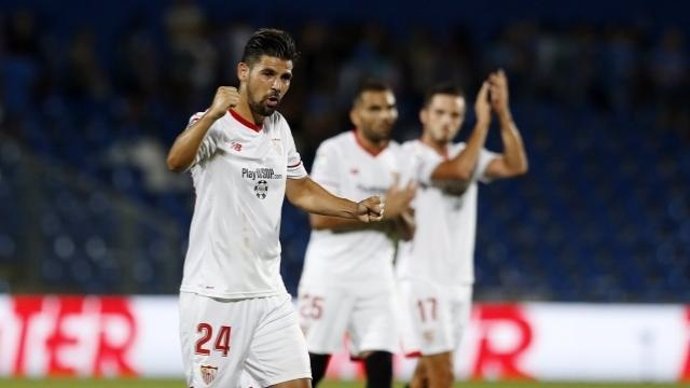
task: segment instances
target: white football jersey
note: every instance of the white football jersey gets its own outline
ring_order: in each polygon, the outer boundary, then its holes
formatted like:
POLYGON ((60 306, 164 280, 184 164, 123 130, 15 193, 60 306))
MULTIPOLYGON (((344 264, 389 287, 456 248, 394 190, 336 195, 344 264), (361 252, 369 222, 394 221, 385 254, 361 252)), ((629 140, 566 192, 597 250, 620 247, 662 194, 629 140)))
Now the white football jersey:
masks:
MULTIPOLYGON (((286 182, 286 178, 303 179, 307 174, 296 149, 289 125, 280 113, 275 113, 265 119, 262 128, 246 121, 233 111, 214 122, 204 138, 190 171, 192 175, 196 196, 194 213, 190 228, 189 245, 184 265, 184 272, 180 290, 213 297, 237 299, 278 295, 287 293, 279 271, 281 250, 279 232, 286 182)), ((204 113, 198 113, 189 120, 191 124, 204 113)))
MULTIPOLYGON (((483 148, 480 152, 476 167, 468 187, 459 189, 450 185, 442 188, 443 182, 432 182, 430 177, 434 169, 444 159, 436 151, 419 140, 413 140, 402 144, 402 152, 406 157, 406 167, 419 184, 412 206, 415 208, 416 231, 412 241, 401 243, 396 262, 397 276, 402 279, 408 278, 432 280, 438 284, 447 285, 473 284, 474 280, 474 269, 473 260, 475 244, 478 180, 489 181, 484 174, 488 164, 498 155, 483 148)), ((449 146, 448 157, 453 158, 466 147, 464 143, 457 143, 449 146)))
MULTIPOLYGON (((300 285, 338 284, 351 285, 358 289, 390 288, 393 281, 392 261, 394 256, 394 243, 382 231, 368 230, 337 232, 329 230, 312 230, 306 252, 302 276, 300 281, 300 285)), ((391 141, 387 147, 375 156, 359 144, 355 131, 348 131, 335 136, 323 142, 318 148, 310 177, 332 193, 358 202, 372 195, 384 195, 399 173, 399 144, 391 141)))

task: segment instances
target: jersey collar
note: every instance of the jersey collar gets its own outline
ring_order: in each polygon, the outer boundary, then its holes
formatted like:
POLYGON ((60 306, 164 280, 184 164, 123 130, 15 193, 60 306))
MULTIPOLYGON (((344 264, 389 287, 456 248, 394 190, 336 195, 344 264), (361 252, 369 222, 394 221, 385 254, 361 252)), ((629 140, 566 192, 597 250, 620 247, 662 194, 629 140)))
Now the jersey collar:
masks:
POLYGON ((241 124, 247 127, 255 132, 260 132, 262 129, 262 125, 258 125, 246 119, 241 116, 235 111, 232 109, 228 109, 228 111, 234 119, 238 121, 241 124))
POLYGON ((435 148, 424 142, 422 138, 421 137, 417 140, 423 145, 431 149, 445 160, 449 160, 449 152, 448 148, 449 148, 448 144, 444 145, 443 152, 441 152, 435 148))
POLYGON ((377 148, 371 148, 373 147, 367 145, 363 142, 361 141, 359 131, 357 128, 354 128, 352 132, 357 144, 366 152, 372 156, 375 157, 385 150, 387 148, 389 143, 384 147, 379 149, 377 148))

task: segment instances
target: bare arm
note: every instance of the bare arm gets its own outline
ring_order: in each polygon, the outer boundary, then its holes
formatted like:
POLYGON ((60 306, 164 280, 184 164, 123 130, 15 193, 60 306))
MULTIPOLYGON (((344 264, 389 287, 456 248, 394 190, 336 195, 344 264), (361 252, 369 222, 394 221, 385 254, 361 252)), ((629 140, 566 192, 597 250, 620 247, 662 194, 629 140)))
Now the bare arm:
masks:
POLYGON ((309 217, 311 227, 315 230, 331 230, 340 232, 358 230, 368 229, 381 230, 385 229, 383 225, 375 224, 366 224, 358 220, 333 217, 319 215, 311 213, 309 217))
POLYGON ((488 93, 490 86, 489 82, 485 80, 477 96, 475 103, 475 110, 477 118, 477 122, 469 138, 465 148, 457 155, 452 159, 440 163, 433 172, 431 178, 434 180, 456 180, 465 182, 469 182, 476 165, 480 151, 483 149, 488 132, 491 116, 491 107, 488 100, 488 93))
POLYGON ((289 201, 304 210, 310 212, 310 221, 312 228, 317 230, 326 229, 338 231, 345 231, 367 229, 383 230, 389 227, 389 221, 396 219, 403 211, 409 208, 409 204, 415 193, 416 187, 413 183, 402 189, 397 188, 394 184, 385 195, 385 211, 382 218, 383 223, 369 224, 363 223, 361 218, 356 218, 335 214, 309 210, 308 205, 304 205, 305 201, 320 203, 323 206, 329 206, 327 202, 321 199, 331 197, 341 201, 353 202, 333 195, 309 178, 299 180, 288 180, 287 194, 289 201))
POLYGON ((348 224, 360 224, 375 221, 380 221, 383 216, 383 204, 378 197, 371 197, 359 202, 354 202, 344 198, 338 197, 330 193, 308 177, 300 179, 287 179, 286 194, 289 201, 297 207, 310 213, 318 214, 348 224))
POLYGON ((524 174, 528 171, 528 163, 525 148, 519 131, 513 120, 508 101, 508 87, 507 78, 502 70, 491 75, 492 87, 491 93, 492 99, 492 105, 494 110, 498 116, 501 130, 501 136, 504 150, 501 156, 490 162, 485 173, 488 177, 495 178, 506 178, 524 174))
POLYGON ((172 171, 178 172, 186 170, 194 161, 198 150, 207 132, 214 122, 223 116, 230 107, 237 105, 239 98, 239 94, 236 88, 230 87, 222 86, 218 88, 211 107, 207 111, 201 118, 186 128, 176 139, 169 151, 167 157, 167 166, 172 171))

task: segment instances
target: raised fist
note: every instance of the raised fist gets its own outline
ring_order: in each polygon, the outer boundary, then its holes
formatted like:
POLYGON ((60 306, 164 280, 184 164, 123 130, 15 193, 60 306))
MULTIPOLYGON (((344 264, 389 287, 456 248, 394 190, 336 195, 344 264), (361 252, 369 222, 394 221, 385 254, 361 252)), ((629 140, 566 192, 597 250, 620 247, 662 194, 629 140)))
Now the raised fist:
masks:
POLYGON ((237 88, 229 86, 220 86, 217 90, 210 108, 208 114, 215 118, 219 118, 223 116, 229 108, 233 107, 237 105, 239 101, 239 93, 237 88))

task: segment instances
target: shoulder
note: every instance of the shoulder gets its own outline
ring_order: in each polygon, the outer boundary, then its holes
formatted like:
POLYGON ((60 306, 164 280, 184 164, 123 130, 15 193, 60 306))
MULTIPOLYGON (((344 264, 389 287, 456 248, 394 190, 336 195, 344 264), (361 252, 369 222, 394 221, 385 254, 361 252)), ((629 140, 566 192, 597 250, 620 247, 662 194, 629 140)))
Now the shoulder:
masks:
POLYGON ((343 150, 349 148, 350 144, 354 144, 354 138, 350 130, 331 137, 326 139, 319 145, 318 149, 330 152, 335 152, 339 150, 343 150))
POLYGON ((417 139, 414 139, 406 141, 405 142, 401 144, 401 150, 404 152, 415 152, 415 153, 419 152, 424 151, 425 148, 427 148, 422 142, 417 139))
POLYGON ((271 125, 278 126, 284 126, 282 125, 288 126, 287 120, 285 118, 280 112, 276 111, 274 113, 267 117, 271 125))
MULTIPOLYGON (((205 137, 214 138, 219 138, 225 136, 229 130, 229 126, 226 121, 227 114, 221 118, 216 120, 211 124, 207 133, 205 137)), ((190 116, 188 123, 188 127, 193 125, 199 120, 206 114, 208 110, 197 112, 190 116)))
POLYGON ((396 152, 401 150, 401 145, 398 141, 394 140, 390 140, 387 147, 396 152))
POLYGON ((406 152, 406 150, 403 145, 403 144, 398 143, 397 141, 391 140, 388 145, 386 149, 387 153, 393 154, 394 155, 398 158, 403 158, 406 152))
POLYGON ((403 153, 409 157, 428 159, 442 159, 440 155, 433 149, 418 139, 414 139, 406 142, 402 144, 403 153))
POLYGON ((291 129, 288 122, 282 114, 276 111, 274 113, 267 117, 264 123, 265 128, 269 131, 286 132, 291 133, 291 129))
MULTIPOLYGON (((466 148, 467 144, 464 142, 457 142, 450 145, 450 151, 454 154, 456 154, 460 152, 466 148)), ((494 152, 489 150, 485 147, 480 148, 480 154, 492 155, 497 154, 494 152)))
POLYGON ((464 142, 458 142, 454 143, 451 143, 449 147, 450 154, 454 156, 455 155, 460 152, 466 148, 466 143, 464 142))
POLYGON ((195 113, 190 116, 188 123, 188 125, 192 125, 193 124, 201 118, 207 111, 207 110, 203 111, 200 111, 195 113))

